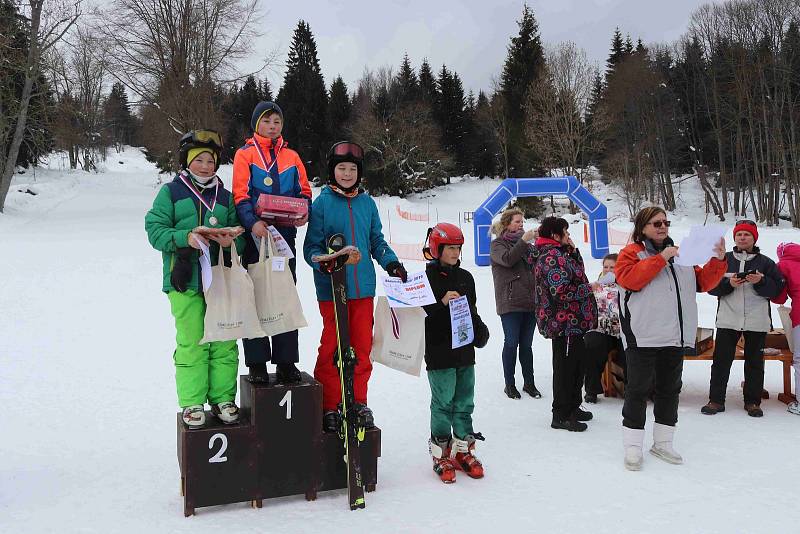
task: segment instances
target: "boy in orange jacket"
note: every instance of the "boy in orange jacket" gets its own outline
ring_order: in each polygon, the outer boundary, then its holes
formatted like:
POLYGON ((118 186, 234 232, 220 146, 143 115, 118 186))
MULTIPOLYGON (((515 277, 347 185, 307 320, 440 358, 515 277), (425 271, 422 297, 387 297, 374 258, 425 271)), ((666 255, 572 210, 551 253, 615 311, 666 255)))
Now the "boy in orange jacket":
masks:
MULTIPOLYGON (((236 153, 234 158, 233 191, 237 214, 248 234, 242 262, 244 266, 258 261, 258 247, 261 238, 268 235, 267 223, 256 214, 256 205, 261 194, 307 199, 310 204, 311 190, 303 163, 298 153, 288 147, 281 135, 283 124, 283 112, 274 102, 262 101, 255 108, 250 122, 254 133, 236 153)), ((256 382, 268 382, 266 362, 270 361, 277 365, 277 380, 282 383, 300 382, 300 372, 295 365, 299 360, 298 343, 298 332, 294 330, 270 338, 243 339, 245 361, 250 371, 250 380, 256 382)), ((296 221, 293 226, 276 226, 277 230, 286 241, 294 255, 295 249, 296 227, 306 225, 308 216, 296 221)), ((288 263, 296 282, 296 261, 293 257, 288 263)))

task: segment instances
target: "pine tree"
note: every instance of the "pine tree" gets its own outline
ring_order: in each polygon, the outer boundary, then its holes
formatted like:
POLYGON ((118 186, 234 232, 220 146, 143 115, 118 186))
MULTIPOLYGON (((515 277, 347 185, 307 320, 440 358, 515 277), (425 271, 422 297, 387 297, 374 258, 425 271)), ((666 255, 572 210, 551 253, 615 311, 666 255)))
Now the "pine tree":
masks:
POLYGON ((399 93, 398 96, 398 103, 402 106, 404 103, 416 101, 419 97, 420 91, 420 85, 415 72, 411 65, 408 55, 405 53, 397 77, 397 81, 399 93))
POLYGON ((623 61, 626 56, 625 49, 625 45, 619 27, 616 27, 611 42, 611 50, 608 58, 606 62, 606 78, 608 78, 614 71, 617 65, 618 65, 623 61))
POLYGON ((631 38, 629 34, 628 34, 625 41, 624 48, 624 52, 626 56, 630 56, 633 53, 634 49, 633 43, 631 38))
POLYGON ((123 144, 132 144, 136 136, 136 122, 130 110, 130 106, 124 86, 117 81, 112 87, 111 91, 104 103, 104 119, 106 136, 108 143, 113 144, 119 148, 123 144))
POLYGON ((473 133, 471 137, 472 141, 469 145, 473 164, 472 172, 481 177, 486 176, 494 176, 497 171, 497 158, 499 150, 492 125, 492 112, 488 99, 483 91, 478 91, 478 99, 475 103, 474 124, 473 133))
POLYGON ((266 101, 273 101, 273 97, 270 84, 266 76, 259 85, 259 93, 261 100, 266 101))
POLYGON ((508 150, 510 171, 512 175, 521 176, 528 174, 536 164, 535 157, 527 147, 524 132, 525 116, 524 107, 528 91, 532 83, 542 75, 545 67, 545 60, 537 23, 532 10, 525 3, 521 20, 518 21, 519 34, 511 39, 500 82, 500 92, 504 100, 505 119, 508 124, 508 150))
POLYGON ((464 108, 465 104, 463 86, 457 73, 451 73, 444 64, 437 79, 438 97, 434 107, 434 117, 441 130, 442 148, 448 153, 453 156, 457 163, 457 172, 467 172, 467 156, 465 145, 467 139, 464 108))
POLYGON ((328 97, 326 88, 318 60, 316 43, 308 23, 301 20, 295 30, 287 61, 287 71, 284 78, 284 82, 278 94, 277 101, 284 113, 284 123, 283 136, 299 153, 311 176, 322 176, 325 171, 326 144, 329 138, 326 130, 328 97))
POLYGON ((341 76, 337 76, 330 88, 330 96, 328 108, 328 130, 332 143, 349 138, 347 133, 346 126, 350 118, 352 106, 348 93, 347 87, 341 76))
POLYGON ((422 101, 432 105, 438 98, 438 92, 436 80, 427 58, 425 58, 420 68, 419 75, 420 96, 422 101))

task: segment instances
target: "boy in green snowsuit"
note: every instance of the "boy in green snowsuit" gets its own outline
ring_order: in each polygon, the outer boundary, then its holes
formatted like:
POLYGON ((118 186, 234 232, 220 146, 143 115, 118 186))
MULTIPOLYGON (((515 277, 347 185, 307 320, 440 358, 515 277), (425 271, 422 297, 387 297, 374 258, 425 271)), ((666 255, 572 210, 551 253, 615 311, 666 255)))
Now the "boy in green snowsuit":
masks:
MULTIPOLYGON (((229 248, 233 239, 227 236, 213 238, 211 242, 191 230, 197 227, 221 228, 239 226, 232 195, 216 175, 222 145, 218 133, 208 130, 197 130, 184 135, 181 140, 179 154, 182 170, 173 181, 162 186, 145 218, 145 227, 150 244, 163 255, 163 291, 167 294, 175 321, 177 346, 174 352, 175 376, 179 405, 183 410, 183 420, 190 429, 205 425, 204 403, 208 401, 214 414, 225 424, 238 421, 239 411, 235 401, 238 366, 238 349, 236 340, 200 344, 204 331, 205 302, 199 268, 200 242, 210 247, 210 262, 217 263, 219 247, 229 248)), ((237 238, 237 250, 242 250, 244 240, 237 238)))

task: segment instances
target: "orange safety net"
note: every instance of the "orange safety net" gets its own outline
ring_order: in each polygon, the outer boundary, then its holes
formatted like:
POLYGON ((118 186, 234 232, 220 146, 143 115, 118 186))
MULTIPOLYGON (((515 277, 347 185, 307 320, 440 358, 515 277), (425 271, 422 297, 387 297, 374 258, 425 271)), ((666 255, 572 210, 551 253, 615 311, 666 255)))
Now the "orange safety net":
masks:
POLYGON ((428 222, 430 217, 426 214, 414 213, 402 210, 397 204, 396 206, 396 211, 398 216, 406 220, 413 221, 417 221, 428 222))
POLYGON ((406 244, 389 242, 389 244, 392 249, 400 259, 419 261, 425 261, 422 252, 424 245, 423 243, 410 244, 406 244))
MULTIPOLYGON (((618 246, 623 247, 632 242, 632 231, 623 231, 609 227, 608 230, 609 246, 618 246)), ((588 226, 585 222, 583 225, 584 229, 584 243, 589 243, 589 237, 588 226)))

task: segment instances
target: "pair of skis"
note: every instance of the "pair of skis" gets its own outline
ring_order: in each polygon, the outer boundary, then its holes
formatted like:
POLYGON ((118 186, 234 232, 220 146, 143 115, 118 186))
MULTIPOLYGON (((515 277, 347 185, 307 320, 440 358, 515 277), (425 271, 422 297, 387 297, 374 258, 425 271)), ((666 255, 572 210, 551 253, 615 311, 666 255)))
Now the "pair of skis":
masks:
POLYGON ((331 276, 337 337, 337 350, 333 360, 339 373, 341 393, 340 421, 339 436, 342 440, 344 448, 344 456, 347 472, 348 501, 351 510, 361 509, 365 508, 364 489, 364 481, 362 476, 360 447, 365 438, 365 428, 355 409, 355 401, 353 385, 356 356, 350 344, 345 264, 360 255, 355 247, 346 247, 343 234, 335 234, 328 239, 327 246, 329 254, 313 260, 332 261, 334 266, 331 276))

